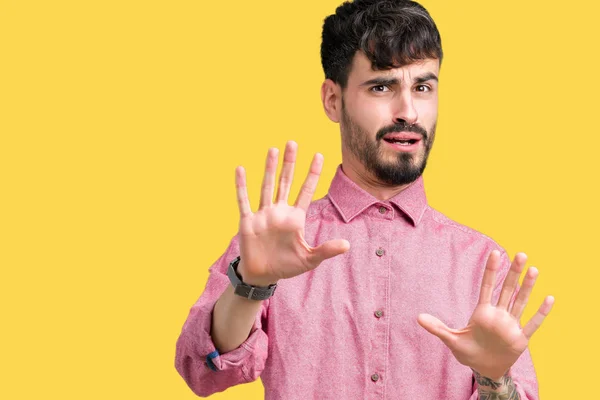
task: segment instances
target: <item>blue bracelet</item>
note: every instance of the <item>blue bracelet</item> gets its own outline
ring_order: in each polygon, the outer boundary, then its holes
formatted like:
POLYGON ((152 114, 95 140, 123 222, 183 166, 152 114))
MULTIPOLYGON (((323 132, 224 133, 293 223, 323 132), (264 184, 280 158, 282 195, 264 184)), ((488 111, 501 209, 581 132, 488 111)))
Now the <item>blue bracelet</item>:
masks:
POLYGON ((209 368, 213 371, 218 371, 217 367, 215 365, 212 360, 220 355, 216 350, 207 355, 206 362, 206 363, 209 368))

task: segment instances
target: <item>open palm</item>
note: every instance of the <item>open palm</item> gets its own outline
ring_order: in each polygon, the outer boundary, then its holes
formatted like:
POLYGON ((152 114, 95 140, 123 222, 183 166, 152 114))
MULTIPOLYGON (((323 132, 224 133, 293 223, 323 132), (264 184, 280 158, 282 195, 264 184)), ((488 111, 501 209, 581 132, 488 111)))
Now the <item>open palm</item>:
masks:
POLYGON ((500 262, 500 253, 494 250, 488 258, 482 282, 479 301, 465 329, 451 329, 432 315, 422 314, 417 318, 420 325, 443 341, 460 363, 470 367, 481 375, 497 381, 504 375, 526 349, 530 338, 540 326, 550 311, 554 302, 553 297, 548 296, 534 316, 521 328, 519 321, 528 300, 538 274, 537 270, 533 267, 528 270, 520 290, 518 280, 526 261, 526 257, 522 252, 516 255, 502 287, 500 297, 496 306, 491 304, 496 275, 500 262), (517 290, 517 295, 512 306, 510 301, 517 290))
POLYGON ((345 240, 331 240, 313 248, 304 240, 304 230, 307 210, 314 194, 323 165, 323 156, 317 153, 312 161, 308 175, 293 206, 287 204, 292 181, 297 149, 296 142, 287 142, 275 203, 273 199, 278 160, 278 151, 274 148, 268 152, 259 208, 254 214, 251 210, 247 193, 245 170, 240 166, 236 171, 236 181, 240 221, 239 232, 241 260, 238 269, 245 283, 258 286, 267 286, 276 282, 280 279, 293 277, 315 268, 324 260, 349 250, 349 243, 345 240))

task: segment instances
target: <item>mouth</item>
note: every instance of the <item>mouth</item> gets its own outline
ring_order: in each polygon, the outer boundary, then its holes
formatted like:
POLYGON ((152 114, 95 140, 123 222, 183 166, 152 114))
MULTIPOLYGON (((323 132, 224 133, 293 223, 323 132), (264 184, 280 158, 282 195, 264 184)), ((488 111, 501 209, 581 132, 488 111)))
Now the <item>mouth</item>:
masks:
POLYGON ((390 139, 384 138, 385 141, 391 144, 397 144, 403 146, 408 146, 412 145, 416 143, 421 140, 413 139, 390 139))
POLYGON ((418 147, 418 144, 422 141, 423 137, 421 135, 409 132, 396 132, 385 135, 382 139, 396 148, 408 150, 412 150, 418 147))

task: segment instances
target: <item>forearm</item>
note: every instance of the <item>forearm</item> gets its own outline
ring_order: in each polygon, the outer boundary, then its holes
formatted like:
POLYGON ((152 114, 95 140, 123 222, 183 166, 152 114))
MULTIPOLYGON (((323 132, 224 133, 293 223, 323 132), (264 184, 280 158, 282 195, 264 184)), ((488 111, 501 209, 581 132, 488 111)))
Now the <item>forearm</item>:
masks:
POLYGON ((511 377, 507 374, 503 376, 500 380, 496 381, 481 375, 477 372, 473 371, 478 387, 478 395, 479 400, 522 400, 511 377))
POLYGON ((222 354, 226 353, 239 347, 248 337, 257 315, 261 308, 262 301, 253 300, 249 300, 234 294, 233 288, 230 284, 223 293, 215 305, 212 316, 211 335, 213 341, 218 351, 222 354))

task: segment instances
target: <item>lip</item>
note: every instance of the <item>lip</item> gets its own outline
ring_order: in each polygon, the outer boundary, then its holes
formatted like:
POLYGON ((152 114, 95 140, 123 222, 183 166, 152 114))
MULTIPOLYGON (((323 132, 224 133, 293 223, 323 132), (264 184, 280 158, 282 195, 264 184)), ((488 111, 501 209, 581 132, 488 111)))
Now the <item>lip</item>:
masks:
POLYGON ((394 132, 384 135, 382 139, 387 139, 406 140, 415 140, 419 141, 422 140, 422 135, 412 132, 394 132))
POLYGON ((419 148, 423 138, 422 135, 416 133, 410 132, 394 132, 385 135, 382 139, 386 144, 394 149, 394 150, 402 152, 411 152, 415 151, 419 148), (401 145, 397 143, 391 143, 384 139, 407 140, 415 140, 416 142, 412 144, 408 145, 401 145))
POLYGON ((402 152, 412 152, 417 150, 420 146, 421 140, 419 140, 413 144, 407 145, 401 145, 397 143, 391 143, 384 140, 385 144, 393 148, 394 150, 402 152))

